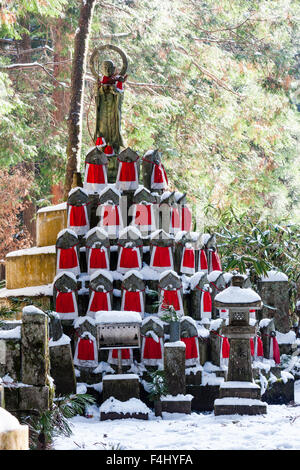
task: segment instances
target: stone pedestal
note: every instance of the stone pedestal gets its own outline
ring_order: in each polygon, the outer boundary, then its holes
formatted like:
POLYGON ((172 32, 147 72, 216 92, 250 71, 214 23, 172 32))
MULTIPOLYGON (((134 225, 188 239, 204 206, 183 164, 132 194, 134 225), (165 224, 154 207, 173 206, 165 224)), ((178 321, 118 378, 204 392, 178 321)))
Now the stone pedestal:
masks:
POLYGON ((186 381, 185 372, 185 343, 179 341, 172 343, 166 343, 164 346, 164 368, 166 384, 168 394, 173 395, 184 394, 185 392, 186 381))
POLYGON ((103 377, 103 401, 107 400, 108 398, 113 397, 120 401, 126 401, 132 398, 136 398, 139 399, 139 377, 135 374, 108 374, 103 377))

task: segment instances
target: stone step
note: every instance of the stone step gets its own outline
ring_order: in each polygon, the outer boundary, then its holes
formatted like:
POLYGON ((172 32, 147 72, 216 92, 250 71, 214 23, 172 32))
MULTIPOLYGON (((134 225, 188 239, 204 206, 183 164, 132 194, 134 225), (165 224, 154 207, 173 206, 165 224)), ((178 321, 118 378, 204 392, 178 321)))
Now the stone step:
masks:
POLYGON ((267 414, 267 407, 266 403, 256 399, 247 398, 225 397, 214 400, 214 411, 215 415, 232 415, 236 414, 241 415, 248 415, 267 414))
POLYGON ((227 397, 238 398, 260 399, 261 395, 261 391, 258 385, 251 382, 241 382, 229 381, 221 384, 220 387, 220 393, 219 398, 223 398, 227 397))

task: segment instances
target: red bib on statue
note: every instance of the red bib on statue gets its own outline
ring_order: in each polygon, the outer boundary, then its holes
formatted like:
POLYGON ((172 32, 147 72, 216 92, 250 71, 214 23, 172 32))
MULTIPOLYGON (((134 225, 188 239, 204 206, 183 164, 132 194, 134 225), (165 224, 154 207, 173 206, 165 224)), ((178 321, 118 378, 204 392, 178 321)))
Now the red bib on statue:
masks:
POLYGON ((178 209, 173 207, 172 209, 171 220, 171 227, 175 229, 180 229, 180 216, 179 211, 178 209))
POLYGON ((212 301, 210 293, 211 292, 205 291, 203 293, 202 291, 202 296, 203 312, 211 312, 212 310, 212 301))
POLYGON ((230 346, 229 341, 227 337, 223 337, 222 346, 222 356, 224 359, 229 358, 230 350, 230 346))
POLYGON ((70 208, 69 221, 69 226, 74 227, 78 227, 85 226, 89 223, 88 222, 86 218, 85 206, 84 205, 80 206, 72 206, 71 204, 70 208))
POLYGON ((178 291, 176 290, 164 290, 163 303, 168 306, 169 305, 173 305, 174 309, 177 311, 179 311, 181 307, 180 304, 178 291))
POLYGON ((138 268, 138 270, 141 266, 140 265, 138 253, 138 248, 130 248, 122 247, 121 250, 119 267, 122 268, 138 268))
POLYGON ((152 224, 152 205, 137 204, 136 207, 135 219, 134 220, 135 225, 146 226, 148 226, 152 224))
POLYGON ((213 251, 212 254, 212 270, 216 270, 220 271, 222 270, 221 263, 218 253, 215 251, 213 251))
POLYGON ((154 164, 154 166, 153 173, 154 171, 153 178, 153 183, 158 184, 166 184, 166 186, 168 185, 168 181, 166 172, 164 167, 161 163, 160 165, 154 164))
POLYGON ((152 337, 145 337, 144 349, 143 354, 143 359, 162 359, 162 353, 160 341, 156 342, 152 337))
POLYGON ((163 247, 155 246, 153 247, 154 253, 152 265, 154 267, 168 267, 172 268, 172 264, 170 255, 170 251, 169 247, 163 247))
POLYGON ((101 248, 91 248, 90 256, 90 260, 89 267, 92 269, 108 269, 107 261, 106 256, 106 250, 101 248))
POLYGON ((125 294, 124 306, 124 310, 127 311, 133 311, 142 312, 142 309, 140 297, 140 291, 125 291, 124 296, 125 294))
POLYGON ((99 292, 93 291, 93 298, 89 310, 93 312, 102 311, 108 311, 109 309, 108 300, 107 296, 110 294, 106 292, 99 292))
POLYGON ((106 182, 105 174, 103 165, 97 164, 88 163, 86 168, 87 174, 86 182, 88 183, 101 184, 105 184, 106 182))
POLYGON ((121 167, 119 175, 119 181, 124 182, 136 181, 136 175, 135 162, 120 162, 121 167))
POLYGON ((198 358, 198 351, 196 341, 197 341, 197 337, 195 336, 196 337, 181 338, 181 341, 185 343, 186 347, 186 358, 187 360, 190 359, 198 358))
POLYGON ((79 339, 78 349, 78 353, 77 358, 80 360, 95 360, 94 353, 94 348, 93 341, 89 339, 81 339, 83 338, 79 339))
POLYGON ((118 206, 108 205, 106 205, 103 214, 102 225, 105 226, 119 226, 120 224, 119 210, 118 206))
POLYGON ((183 206, 181 212, 181 230, 186 231, 190 231, 192 226, 192 214, 190 210, 187 206, 183 206))
POLYGON ((195 266, 195 253, 193 248, 185 248, 183 257, 182 266, 186 268, 194 268, 195 266))
POLYGON ((74 313, 75 311, 75 307, 74 303, 73 292, 58 292, 56 299, 56 312, 59 313, 74 313))
POLYGON ((74 247, 63 249, 65 248, 59 248, 59 264, 58 268, 61 269, 67 269, 74 268, 78 266, 78 260, 77 255, 76 246, 72 246, 74 247))
MULTIPOLYGON (((121 359, 124 360, 129 360, 130 358, 130 350, 128 349, 122 349, 121 355, 121 359)), ((112 357, 113 359, 117 359, 118 357, 118 351, 117 349, 113 349, 112 353, 112 357)))
POLYGON ((207 259, 205 251, 202 249, 200 250, 199 263, 199 271, 207 271, 208 267, 207 259))
POLYGON ((263 343, 260 337, 257 336, 256 338, 257 344, 257 355, 258 357, 262 357, 264 356, 263 349, 263 343))

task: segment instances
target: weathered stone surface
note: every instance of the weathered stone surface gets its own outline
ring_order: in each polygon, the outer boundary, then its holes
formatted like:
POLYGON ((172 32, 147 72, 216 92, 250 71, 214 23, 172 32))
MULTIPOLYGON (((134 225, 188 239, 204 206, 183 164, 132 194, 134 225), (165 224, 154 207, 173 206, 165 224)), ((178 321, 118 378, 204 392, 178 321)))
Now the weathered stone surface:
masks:
POLYGON ((29 429, 27 425, 21 425, 20 427, 14 430, 0 433, 0 450, 29 450, 29 429))
POLYGON ((219 393, 219 397, 221 398, 230 397, 249 398, 256 399, 260 399, 261 393, 260 388, 258 387, 254 387, 256 388, 250 386, 248 387, 238 387, 240 386, 226 388, 226 382, 224 383, 225 387, 220 387, 219 393))
POLYGON ((121 401, 126 401, 132 398, 139 398, 139 377, 135 374, 122 374, 110 375, 106 374, 103 379, 103 401, 107 400, 109 397, 113 397, 121 401))
POLYGON ((55 396, 64 395, 76 393, 76 380, 72 354, 71 348, 70 344, 63 344, 65 345, 51 346, 50 349, 50 372, 51 376, 54 380, 55 386, 55 396))
POLYGON ((201 301, 202 291, 204 287, 205 284, 208 284, 207 275, 207 274, 203 272, 201 278, 199 275, 199 281, 195 288, 191 290, 190 296, 191 314, 192 317, 197 320, 201 320, 202 319, 201 314, 201 301))
POLYGON ((263 307, 261 314, 262 318, 274 318, 275 329, 283 333, 287 333, 290 329, 289 304, 289 285, 288 281, 264 282, 260 280, 258 282, 258 290, 264 304, 274 308, 277 310, 268 309, 267 307, 263 307))
POLYGON ((218 398, 219 394, 219 385, 204 385, 206 386, 198 385, 187 385, 186 389, 186 393, 190 394, 194 396, 194 398, 191 403, 193 411, 212 411, 214 408, 214 401, 218 398))
POLYGON ((52 247, 30 248, 24 250, 24 255, 10 255, 6 257, 6 285, 7 289, 15 289, 27 287, 44 285, 52 283, 56 270, 56 259, 55 248, 51 246, 52 247))
POLYGON ((27 411, 36 410, 43 411, 49 409, 50 403, 50 391, 48 386, 31 386, 27 387, 19 387, 19 400, 18 409, 22 411, 27 411))
POLYGON ((294 396, 294 380, 290 379, 285 383, 280 380, 273 383, 269 385, 269 386, 263 395, 262 394, 261 400, 271 405, 278 405, 287 404, 294 401, 295 397, 294 396))
POLYGON ((260 328, 261 338, 263 343, 263 347, 264 357, 269 359, 270 355, 270 336, 272 331, 275 331, 275 326, 273 318, 266 326, 260 328))
POLYGON ((62 230, 67 227, 67 212, 66 205, 61 205, 59 206, 53 206, 53 209, 48 207, 47 206, 47 210, 41 208, 37 213, 37 247, 46 246, 55 245, 58 233, 62 230))
MULTIPOLYGON (((267 407, 262 401, 249 399, 249 404, 229 404, 228 398, 222 398, 215 400, 214 408, 214 413, 217 417, 217 415, 230 415, 234 414, 243 415, 258 415, 267 413, 267 407)), ((242 399, 245 400, 247 399, 242 399)))
POLYGON ((23 318, 21 334, 21 353, 22 357, 21 364, 21 377, 23 383, 38 386, 43 386, 47 384, 47 376, 49 372, 49 358, 48 335, 48 316, 41 311, 32 306, 23 310, 23 318))
POLYGON ((165 344, 164 349, 164 367, 165 377, 168 394, 172 395, 185 394, 186 381, 185 370, 185 344, 182 342, 177 342, 175 343, 169 343, 165 344))
POLYGON ((189 373, 188 374, 189 370, 188 368, 186 371, 186 387, 189 385, 200 385, 202 382, 202 372, 203 371, 199 370, 195 373, 191 372, 189 373))
POLYGON ((20 381, 21 357, 21 348, 19 339, 7 339, 5 340, 0 340, 0 377, 7 374, 15 381, 20 381))
POLYGON ((100 421, 108 420, 125 419, 129 419, 131 418, 144 420, 148 420, 148 413, 124 413, 110 412, 108 413, 104 412, 100 412, 100 421))
POLYGON ((49 330, 49 336, 53 341, 57 341, 61 338, 63 334, 63 330, 62 326, 61 321, 58 314, 55 312, 50 312, 52 313, 48 313, 49 319, 50 317, 49 330))
POLYGON ((162 400, 162 412, 174 413, 178 413, 191 414, 191 401, 170 400, 170 401, 166 400, 162 400))
POLYGON ((222 321, 217 329, 213 330, 210 331, 210 350, 211 362, 219 367, 221 363, 221 357, 220 353, 221 343, 222 338, 218 335, 221 335, 223 326, 225 325, 225 320, 222 320, 222 321))
POLYGON ((4 386, 4 392, 5 408, 9 411, 15 411, 19 409, 19 388, 14 387, 4 386))

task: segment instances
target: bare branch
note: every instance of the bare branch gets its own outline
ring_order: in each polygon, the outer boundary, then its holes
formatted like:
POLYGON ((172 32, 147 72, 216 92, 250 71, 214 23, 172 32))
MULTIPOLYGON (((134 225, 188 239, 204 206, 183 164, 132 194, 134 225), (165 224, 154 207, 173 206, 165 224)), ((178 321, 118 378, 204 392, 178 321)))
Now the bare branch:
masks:
POLYGON ((190 59, 193 65, 200 71, 205 75, 207 76, 221 87, 235 95, 241 98, 244 96, 236 92, 229 87, 221 80, 217 77, 211 72, 201 66, 190 57, 188 51, 182 46, 177 46, 177 49, 183 51, 190 59))
POLYGON ((41 68, 54 82, 60 86, 62 86, 65 88, 69 87, 66 83, 58 81, 49 71, 45 66, 37 62, 32 62, 34 63, 25 63, 6 65, 0 65, 0 70, 11 71, 15 70, 24 69, 41 68))

